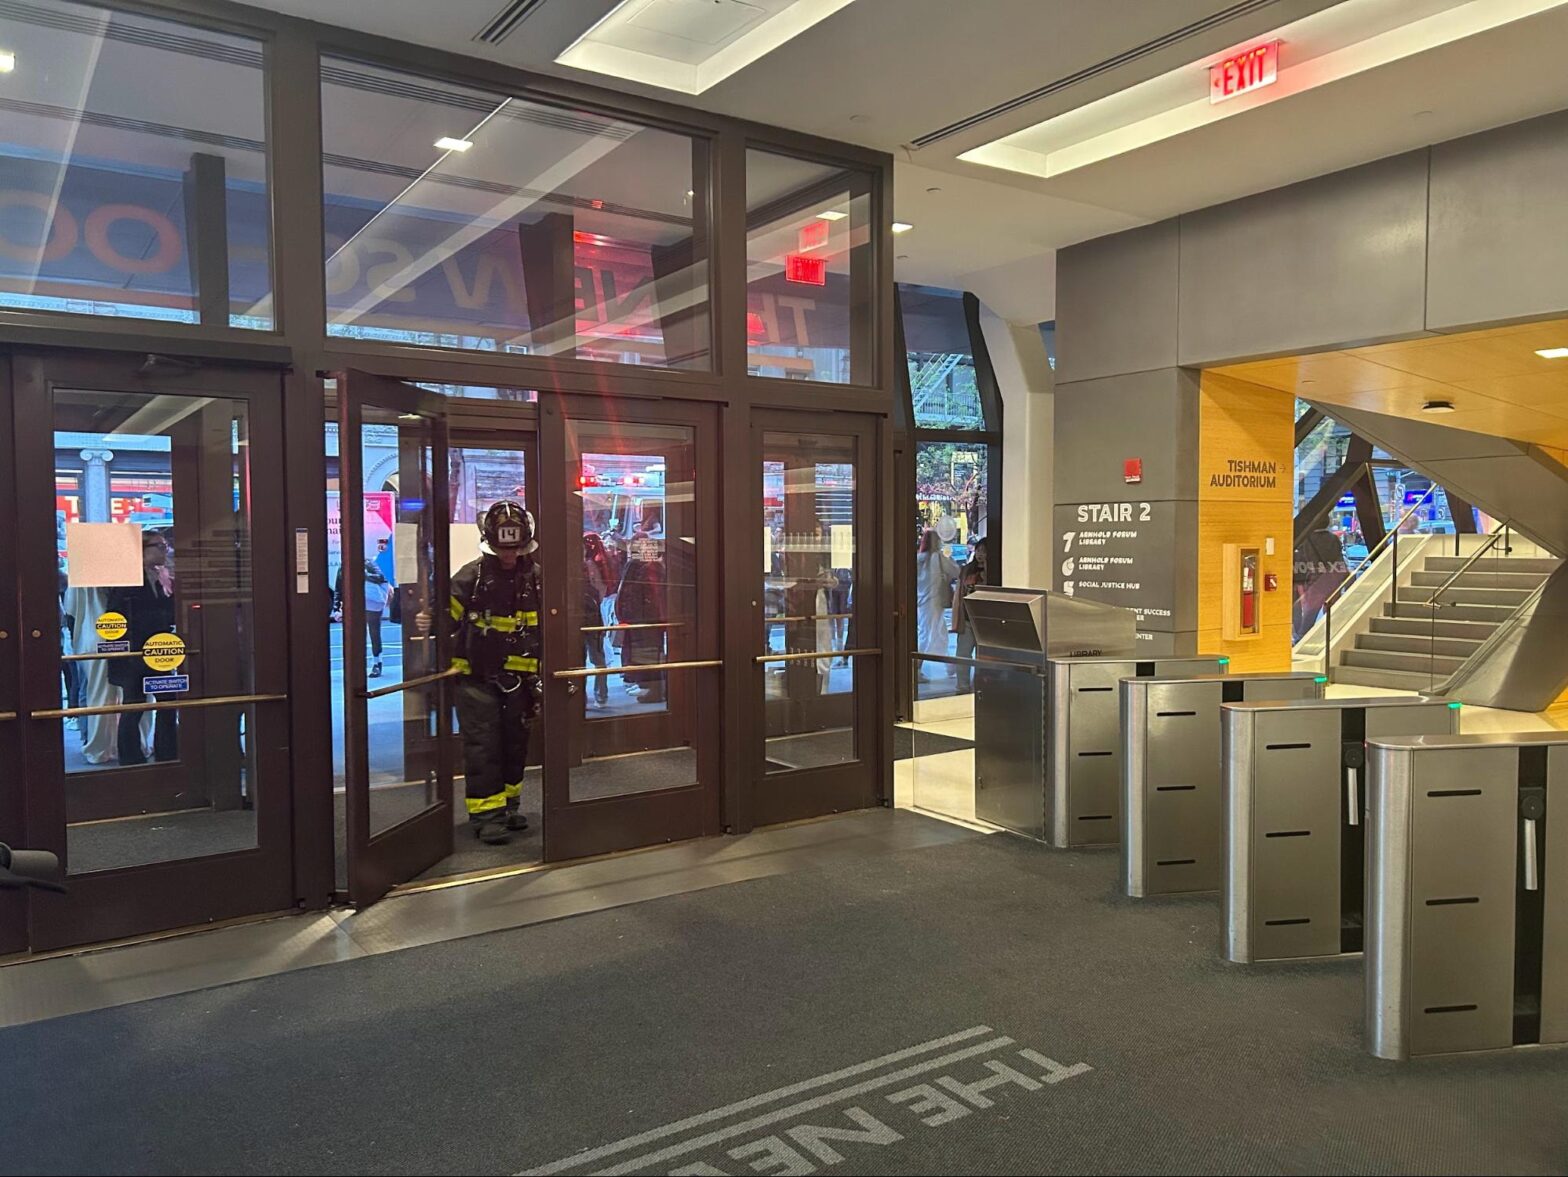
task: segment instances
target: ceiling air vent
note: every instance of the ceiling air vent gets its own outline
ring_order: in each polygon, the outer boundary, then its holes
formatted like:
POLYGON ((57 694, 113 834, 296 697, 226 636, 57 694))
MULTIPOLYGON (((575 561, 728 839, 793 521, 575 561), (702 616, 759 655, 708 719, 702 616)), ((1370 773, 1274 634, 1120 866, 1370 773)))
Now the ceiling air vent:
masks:
POLYGON ((912 139, 910 147, 922 148, 1089 79, 1134 61, 1191 37, 1270 6, 1278 0, 1242 0, 1201 19, 1031 91, 1017 96, 986 110, 977 112, 947 126, 912 139))
POLYGON ((507 38, 525 20, 544 4, 546 0, 511 0, 473 38, 473 41, 490 44, 498 44, 507 38))

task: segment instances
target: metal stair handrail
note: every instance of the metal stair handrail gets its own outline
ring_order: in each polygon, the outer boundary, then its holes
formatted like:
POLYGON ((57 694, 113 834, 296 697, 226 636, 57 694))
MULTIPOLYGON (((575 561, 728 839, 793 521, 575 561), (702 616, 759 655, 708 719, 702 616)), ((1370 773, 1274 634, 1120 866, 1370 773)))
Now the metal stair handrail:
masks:
MULTIPOLYGON (((1328 609, 1354 585, 1363 570, 1369 568, 1386 546, 1397 545, 1397 538, 1404 525, 1433 495, 1437 489, 1437 483, 1432 483, 1421 497, 1407 509, 1391 529, 1387 530, 1381 540, 1352 568, 1348 570, 1345 580, 1325 599, 1324 608, 1328 609)), ((1398 570, 1396 559, 1395 575, 1398 570)))
POLYGON ((1501 541, 1506 541, 1503 550, 1504 555, 1511 553, 1511 524, 1506 520, 1502 527, 1495 531, 1444 583, 1431 593, 1427 600, 1415 602, 1415 604, 1435 609, 1442 607, 1439 598, 1446 592, 1483 556, 1501 541))
POLYGON ((1450 696, 1455 685, 1469 672, 1471 667, 1484 665, 1484 660, 1538 603, 1550 580, 1549 576, 1521 602, 1515 609, 1465 660, 1443 683, 1441 687, 1435 688, 1428 693, 1435 696, 1450 696))

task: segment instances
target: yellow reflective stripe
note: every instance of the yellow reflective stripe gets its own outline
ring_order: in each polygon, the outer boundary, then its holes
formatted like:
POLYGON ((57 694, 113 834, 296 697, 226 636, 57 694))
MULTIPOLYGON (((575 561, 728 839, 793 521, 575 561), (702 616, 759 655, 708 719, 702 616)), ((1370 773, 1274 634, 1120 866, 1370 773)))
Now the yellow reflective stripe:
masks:
POLYGON ((477 816, 504 808, 507 794, 503 792, 495 794, 482 798, 465 798, 466 810, 470 816, 477 816))
POLYGON ((481 616, 474 619, 473 624, 482 631, 492 630, 505 633, 515 632, 521 628, 537 627, 538 623, 538 612, 530 611, 516 614, 512 616, 481 616))
POLYGON ((453 657, 451 661, 451 668, 465 674, 471 674, 472 670, 471 665, 468 659, 459 657, 453 657))
POLYGON ((537 658, 508 655, 504 661, 502 669, 521 672, 534 673, 538 672, 539 664, 537 658))
POLYGON ((522 782, 515 784, 509 784, 505 786, 505 796, 509 799, 516 798, 520 795, 522 788, 522 782))
POLYGON ((456 596, 452 596, 449 601, 449 609, 452 619, 456 621, 461 621, 465 611, 463 604, 456 596))

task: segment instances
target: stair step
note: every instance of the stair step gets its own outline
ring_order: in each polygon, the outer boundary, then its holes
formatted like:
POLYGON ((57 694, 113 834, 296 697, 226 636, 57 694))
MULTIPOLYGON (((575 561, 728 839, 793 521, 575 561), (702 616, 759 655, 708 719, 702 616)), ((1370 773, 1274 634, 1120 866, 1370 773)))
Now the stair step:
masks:
POLYGON ((1403 602, 1385 604, 1385 616, 1418 619, 1430 623, 1435 612, 1442 620, 1487 622, 1493 629, 1505 622, 1514 610, 1511 606, 1465 603, 1445 603, 1435 610, 1423 604, 1403 602))
MULTIPOLYGON (((1497 565, 1504 562, 1510 571, 1521 573, 1544 574, 1549 575, 1559 567, 1562 562, 1554 558, 1514 557, 1508 556, 1496 557, 1490 552, 1478 559, 1472 568, 1497 565)), ((1423 561, 1424 571, 1431 573, 1439 572, 1449 575, 1462 569, 1470 557, 1450 557, 1429 557, 1423 561)))
POLYGON ((1460 668, 1464 662, 1464 658, 1411 653, 1381 651, 1356 648, 1342 653, 1340 665, 1403 671, 1412 673, 1431 674, 1446 678, 1460 668))
MULTIPOLYGON (((1440 599, 1445 608, 1451 604, 1476 604, 1515 607, 1520 604, 1529 596, 1530 590, 1519 588, 1469 587, 1456 584, 1444 591, 1440 599)), ((1398 598, 1401 602, 1424 603, 1434 594, 1431 588, 1408 587, 1399 589, 1398 598)))
POLYGON ((1400 671, 1356 666, 1343 666, 1336 669, 1331 676, 1335 683, 1397 689, 1419 692, 1430 689, 1435 683, 1430 674, 1413 674, 1400 671))
MULTIPOLYGON (((1422 609, 1420 617, 1372 617, 1370 626, 1372 634, 1421 636, 1425 637, 1454 638, 1477 642, 1483 641, 1495 631, 1496 626, 1488 621, 1445 619, 1434 621, 1430 620, 1430 611, 1422 609)), ((1439 610, 1445 616, 1448 610, 1439 610)))
MULTIPOLYGON (((1453 588, 1495 588, 1533 591, 1548 579, 1548 574, 1540 573, 1517 572, 1509 568, 1499 569, 1478 566, 1461 574, 1453 582, 1453 588)), ((1411 584, 1418 587, 1435 589, 1447 584, 1455 573, 1433 572, 1424 571, 1413 574, 1411 584)))
POLYGON ((1392 634, 1372 632, 1359 635, 1354 648, 1359 649, 1416 654, 1424 656, 1435 654, 1448 657, 1467 658, 1481 646, 1481 640, 1471 639, 1435 637, 1429 634, 1392 634))

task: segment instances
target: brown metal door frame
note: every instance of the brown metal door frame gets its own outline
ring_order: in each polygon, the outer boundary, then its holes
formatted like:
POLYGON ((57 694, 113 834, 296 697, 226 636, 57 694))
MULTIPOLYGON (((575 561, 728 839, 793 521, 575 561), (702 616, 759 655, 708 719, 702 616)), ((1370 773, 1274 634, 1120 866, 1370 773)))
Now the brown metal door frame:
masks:
MULTIPOLYGON (((696 631, 684 651, 688 660, 718 660, 722 633, 718 463, 719 405, 708 403, 643 400, 541 392, 540 404, 539 469, 541 563, 560 574, 544 576, 545 702, 540 725, 546 733, 544 756, 544 858, 555 861, 716 833, 720 830, 722 745, 718 724, 693 725, 698 782, 688 787, 573 802, 570 798, 571 741, 547 734, 571 729, 581 695, 577 680, 558 678, 556 672, 581 661, 581 635, 573 632, 574 595, 580 588, 582 505, 568 469, 567 420, 691 427, 694 438, 694 503, 698 557, 696 631)), ((667 671, 667 677, 684 676, 693 715, 718 715, 723 704, 723 677, 719 666, 667 671)))
MULTIPOLYGON (((886 508, 884 465, 890 452, 886 419, 876 414, 759 409, 752 411, 749 462, 752 484, 751 519, 762 519, 762 464, 765 459, 764 434, 779 433, 848 437, 854 440, 856 544, 851 632, 855 648, 878 651, 856 657, 853 728, 857 735, 857 761, 848 764, 771 774, 766 772, 767 722, 764 680, 766 665, 755 658, 767 651, 764 595, 756 589, 757 607, 753 609, 750 681, 752 746, 746 758, 752 772, 752 817, 756 825, 773 824, 888 803, 890 751, 884 701, 890 684, 884 617, 888 594, 882 516, 886 508)), ((762 565, 761 541, 753 527, 749 559, 753 577, 762 565)))
POLYGON ((351 369, 336 373, 339 414, 339 505, 344 576, 343 607, 345 806, 349 899, 360 907, 375 902, 394 886, 412 878, 452 853, 454 841, 452 711, 448 681, 437 680, 436 731, 433 745, 437 800, 430 808, 377 834, 371 831, 368 743, 368 681, 366 677, 363 564, 349 559, 350 553, 364 554, 363 471, 359 443, 365 407, 372 406, 427 419, 431 430, 430 509, 434 522, 430 637, 435 641, 434 673, 448 667, 451 618, 445 606, 449 573, 449 497, 447 451, 447 405, 441 396, 394 379, 351 369))
MULTIPOLYGON (((0 764, 11 766, 0 788, 0 841, 16 846, 26 842, 26 791, 16 766, 22 765, 19 649, 21 645, 17 614, 18 592, 0 593, 0 764)), ((0 496, 15 505, 16 495, 11 361, 9 355, 0 355, 0 496)), ((23 892, 0 892, 0 956, 23 951, 27 946, 28 898, 23 892)), ((16 585, 17 511, 0 512, 0 584, 16 585)))
MULTIPOLYGON (((34 895, 29 902, 29 943, 37 951, 287 908, 294 904, 287 642, 257 640, 253 648, 255 694, 272 697, 250 705, 255 729, 246 732, 255 754, 257 846, 248 850, 71 876, 68 896, 34 895)), ((223 397, 247 404, 252 479, 271 482, 270 493, 254 492, 249 502, 252 552, 284 552, 282 371, 209 365, 153 364, 147 355, 18 352, 11 357, 11 452, 16 455, 16 519, 55 519, 53 390, 223 397)), ((27 845, 56 852, 66 864, 66 783, 63 720, 31 715, 58 709, 61 668, 58 567, 53 528, 24 529, 14 540, 21 608, 10 663, 21 685, 18 705, 27 845)), ((252 560, 252 607, 256 635, 286 633, 287 566, 283 560, 252 560)))

